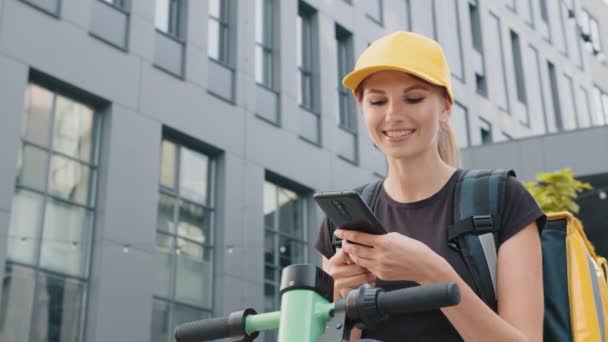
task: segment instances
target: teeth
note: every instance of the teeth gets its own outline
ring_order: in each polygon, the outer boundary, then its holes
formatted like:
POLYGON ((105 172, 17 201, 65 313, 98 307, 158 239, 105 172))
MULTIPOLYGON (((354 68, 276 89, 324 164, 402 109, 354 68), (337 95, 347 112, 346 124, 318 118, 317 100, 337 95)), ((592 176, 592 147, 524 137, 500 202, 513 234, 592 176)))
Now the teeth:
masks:
POLYGON ((399 137, 403 136, 408 135, 414 132, 414 130, 403 130, 399 131, 387 131, 386 134, 387 136, 392 137, 399 137))

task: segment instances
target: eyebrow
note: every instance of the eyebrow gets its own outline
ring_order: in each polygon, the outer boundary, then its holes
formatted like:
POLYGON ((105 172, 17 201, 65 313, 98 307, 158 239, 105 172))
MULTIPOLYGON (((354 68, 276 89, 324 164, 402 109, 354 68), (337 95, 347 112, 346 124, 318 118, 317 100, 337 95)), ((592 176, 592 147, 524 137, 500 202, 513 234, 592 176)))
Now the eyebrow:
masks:
MULTIPOLYGON (((427 90, 428 90, 428 88, 422 85, 416 84, 418 85, 413 85, 408 87, 403 90, 403 93, 406 93, 412 90, 418 89, 427 90)), ((374 93, 381 94, 385 94, 385 91, 377 89, 371 89, 367 90, 367 93, 374 93)))

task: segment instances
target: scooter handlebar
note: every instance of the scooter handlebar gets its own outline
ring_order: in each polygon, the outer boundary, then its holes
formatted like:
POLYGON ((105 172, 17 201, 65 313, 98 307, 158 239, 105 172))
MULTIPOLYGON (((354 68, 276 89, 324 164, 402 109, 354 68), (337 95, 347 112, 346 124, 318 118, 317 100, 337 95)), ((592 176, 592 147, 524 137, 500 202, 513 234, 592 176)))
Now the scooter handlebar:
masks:
POLYGON ((191 342, 208 341, 226 338, 230 337, 229 321, 227 317, 220 317, 218 318, 214 318, 202 320, 181 324, 175 330, 175 338, 177 342, 191 342))
POLYGON ((434 284, 401 289, 388 292, 379 292, 377 298, 377 304, 379 311, 387 315, 400 315, 409 313, 433 310, 458 304, 460 301, 460 291, 458 285, 454 283, 441 283, 439 284, 434 284))

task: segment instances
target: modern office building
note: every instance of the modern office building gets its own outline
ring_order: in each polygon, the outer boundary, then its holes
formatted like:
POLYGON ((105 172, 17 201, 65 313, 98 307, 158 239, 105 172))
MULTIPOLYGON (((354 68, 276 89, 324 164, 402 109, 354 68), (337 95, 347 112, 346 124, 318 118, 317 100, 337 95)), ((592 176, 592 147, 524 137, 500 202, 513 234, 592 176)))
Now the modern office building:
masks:
MULTIPOLYGON (((339 84, 342 77, 353 67, 357 55, 378 37, 396 30, 413 30, 437 39, 444 47, 452 68, 455 98, 452 121, 464 152, 464 166, 486 165, 486 147, 505 150, 528 141, 569 137, 576 151, 606 153, 608 142, 608 69, 605 56, 608 52, 607 0, 323 0, 0 0, 0 277, 0 342, 144 341, 171 342, 170 332, 179 323, 250 307, 258 311, 271 310, 279 305, 278 284, 281 268, 292 263, 319 263, 320 257, 311 247, 323 215, 310 199, 315 191, 350 188, 384 176, 387 168, 381 152, 375 151, 350 93, 339 84)), ((608 172, 606 162, 597 162, 580 175, 600 175, 608 172)), ((555 164, 517 164, 528 176, 555 164)), ((551 156, 539 146, 555 149, 549 144, 531 144, 536 154, 551 156)))

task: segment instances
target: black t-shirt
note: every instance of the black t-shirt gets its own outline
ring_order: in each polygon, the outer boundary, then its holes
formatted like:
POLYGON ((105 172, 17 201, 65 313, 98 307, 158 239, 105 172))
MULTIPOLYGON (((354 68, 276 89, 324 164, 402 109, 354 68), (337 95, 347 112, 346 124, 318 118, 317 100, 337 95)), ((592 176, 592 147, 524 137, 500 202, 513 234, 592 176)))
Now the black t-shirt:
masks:
MULTIPOLYGON (((464 170, 457 170, 439 192, 426 199, 410 203, 401 203, 391 199, 382 187, 373 210, 383 227, 390 232, 397 232, 422 242, 448 261, 462 279, 474 289, 471 276, 460 254, 447 245, 447 228, 453 221, 454 192, 457 179, 464 170)), ((462 339, 456 330, 439 309, 428 312, 418 313, 392 318, 383 322, 374 329, 365 331, 363 337, 377 339, 385 342, 396 341, 461 341, 462 339)), ((533 198, 518 180, 513 177, 509 177, 506 188, 499 237, 500 245, 534 221, 542 228, 546 218, 533 198)), ((314 247, 329 259, 335 253, 332 243, 327 218, 322 223, 314 247)), ((377 279, 376 286, 388 291, 418 285, 411 281, 384 281, 377 279)))

